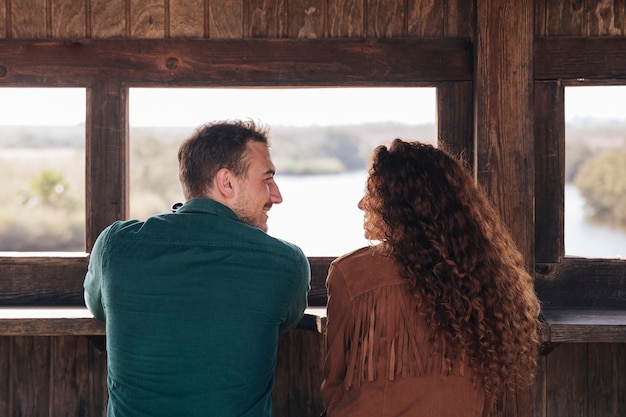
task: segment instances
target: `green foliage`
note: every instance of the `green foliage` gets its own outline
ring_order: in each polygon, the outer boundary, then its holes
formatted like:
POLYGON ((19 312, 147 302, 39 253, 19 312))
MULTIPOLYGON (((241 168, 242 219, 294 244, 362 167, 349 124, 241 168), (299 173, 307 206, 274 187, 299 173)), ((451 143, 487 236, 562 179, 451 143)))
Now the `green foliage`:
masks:
POLYGON ((574 182, 585 199, 592 216, 601 219, 626 225, 626 150, 618 149, 610 149, 589 159, 583 164, 575 178, 574 182))

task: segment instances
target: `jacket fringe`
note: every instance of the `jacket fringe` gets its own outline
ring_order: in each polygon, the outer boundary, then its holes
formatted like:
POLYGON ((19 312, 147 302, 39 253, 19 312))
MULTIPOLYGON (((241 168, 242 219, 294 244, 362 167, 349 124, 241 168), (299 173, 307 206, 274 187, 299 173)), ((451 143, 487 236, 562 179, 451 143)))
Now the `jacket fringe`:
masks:
POLYGON ((353 320, 346 328, 346 338, 350 347, 345 382, 346 389, 365 381, 373 381, 383 376, 392 382, 397 377, 432 375, 436 371, 444 375, 456 374, 464 375, 462 361, 455 364, 445 358, 445 346, 442 339, 437 343, 431 343, 429 330, 426 324, 424 314, 419 312, 417 299, 411 296, 407 298, 408 284, 397 284, 384 286, 362 294, 352 300, 353 320), (377 364, 381 361, 385 362, 385 376, 377 375, 377 364))

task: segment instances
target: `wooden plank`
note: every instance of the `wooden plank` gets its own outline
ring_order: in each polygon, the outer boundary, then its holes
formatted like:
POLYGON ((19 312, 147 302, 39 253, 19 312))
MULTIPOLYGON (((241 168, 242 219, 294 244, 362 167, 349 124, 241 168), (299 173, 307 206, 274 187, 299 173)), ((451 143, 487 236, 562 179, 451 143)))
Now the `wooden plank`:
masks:
POLYGON ((83 38, 88 35, 87 28, 87 19, 85 5, 85 1, 67 0, 50 0, 51 10, 51 29, 52 37, 61 39, 76 38, 83 38))
POLYGON ((163 0, 130 0, 130 37, 136 39, 159 39, 165 37, 165 6, 163 0))
POLYGON ((10 2, 11 7, 7 12, 11 14, 10 18, 11 24, 11 38, 16 39, 44 39, 47 35, 47 0, 21 0, 10 2))
POLYGON ((404 0, 367 0, 366 32, 366 36, 376 38, 387 38, 405 36, 407 32, 406 21, 406 12, 404 0))
POLYGON ((169 36, 173 38, 204 38, 205 4, 205 0, 169 0, 169 31, 169 36))
POLYGON ((626 38, 608 37, 596 37, 586 38, 582 37, 570 38, 552 37, 548 38, 543 37, 535 39, 535 78, 540 80, 557 79, 619 80, 626 81, 626 38))
POLYGON ((546 395, 547 401, 546 408, 548 416, 588 417, 587 412, 588 399, 587 380, 587 344, 568 344, 560 344, 547 356, 546 387, 546 395))
POLYGON ((7 13, 6 2, 0 2, 0 39, 5 39, 7 36, 7 13))
POLYGON ((14 308, 0 307, 0 334, 15 336, 53 336, 76 335, 105 335, 105 324, 95 319, 85 307, 70 307, 44 308, 26 307, 14 308))
POLYGON ((91 21, 91 36, 96 39, 113 38, 121 38, 127 36, 127 21, 129 17, 126 12, 125 4, 126 0, 90 0, 91 6, 90 23, 91 21))
POLYGON ((547 3, 551 0, 535 0, 535 36, 547 36, 548 31, 547 12, 547 3))
POLYGON ((586 34, 586 24, 585 1, 567 0, 569 1, 555 0, 546 0, 545 10, 546 32, 545 36, 580 36, 586 34))
POLYGON ((200 40, 86 40, 71 42, 45 41, 13 41, 0 46, 0 65, 8 70, 6 75, 0 78, 0 85, 63 85, 86 86, 98 80, 106 79, 146 86, 213 86, 298 85, 313 86, 415 85, 440 81, 470 81, 472 76, 471 44, 468 39, 453 39, 349 40, 291 40, 285 39, 216 41, 200 40))
POLYGON ((10 337, 0 336, 0 415, 9 417, 11 408, 11 388, 10 384, 11 366, 11 348, 12 340, 10 337))
POLYGON ((86 238, 87 251, 90 252, 97 237, 105 227, 117 220, 129 218, 129 188, 128 169, 129 165, 128 122, 128 89, 121 87, 119 82, 102 82, 93 85, 87 90, 86 155, 86 209, 87 213, 86 238))
POLYGON ((473 37, 474 33, 474 2, 465 0, 449 0, 444 3, 444 37, 473 37))
POLYGON ((82 284, 87 270, 87 255, 80 256, 51 257, 39 256, 30 256, 16 257, 6 256, 0 257, 0 305, 6 306, 23 304, 36 305, 84 305, 82 284))
POLYGON ((625 25, 626 27, 625 15, 626 3, 622 1, 592 0, 587 0, 586 12, 588 15, 588 29, 585 35, 592 36, 621 36, 625 35, 625 25))
MULTIPOLYGON (((66 336, 51 338, 51 385, 50 406, 51 410, 63 410, 63 415, 70 416, 88 416, 88 410, 89 376, 88 343, 87 338, 81 337, 66 336)), ((54 415, 59 415, 57 411, 54 415)))
POLYGON ((108 397, 107 378, 107 355, 104 349, 105 343, 104 336, 99 336, 94 342, 94 337, 89 337, 89 389, 88 400, 89 412, 88 416, 106 417, 108 397))
POLYGON ((554 343, 568 342, 579 343, 589 343, 593 342, 602 343, 626 343, 626 310, 600 310, 557 308, 544 308, 542 311, 544 317, 550 328, 550 338, 549 342, 554 343))
POLYGON ((626 343, 617 344, 593 343, 588 346, 589 404, 589 417, 622 416, 626 415, 626 343))
POLYGON ((443 83, 437 85, 437 127, 438 143, 443 143, 444 148, 454 155, 460 155, 466 161, 467 165, 470 169, 474 169, 474 128, 473 119, 474 111, 472 82, 443 83))
POLYGON ((309 261, 311 269, 311 288, 308 297, 308 302, 310 306, 327 306, 327 300, 326 279, 330 263, 336 258, 332 257, 310 257, 309 261))
POLYGON ((534 5, 533 0, 507 1, 508 8, 486 0, 477 0, 477 32, 475 49, 476 69, 474 89, 476 110, 477 164, 476 168, 478 181, 484 188, 509 228, 529 267, 533 265, 534 241, 534 184, 535 180, 533 126, 533 28, 532 13, 534 5), (508 28, 503 32, 502 27, 508 28))
POLYGON ((11 401, 12 409, 9 415, 16 416, 49 416, 50 392, 50 338, 46 337, 12 337, 13 345, 11 349, 12 355, 12 362, 10 378, 12 397, 11 401))
POLYGON ((359 38, 364 37, 365 0, 329 0, 328 3, 327 24, 328 38, 359 38))
MULTIPOLYGON (((533 127, 533 56, 534 0, 513 0, 505 2, 506 8, 501 3, 488 0, 476 0, 475 70, 474 79, 475 102, 476 172, 478 181, 485 190, 511 232, 530 270, 534 262, 534 181, 535 177, 533 127)), ((502 403, 502 409, 493 410, 499 415, 528 416, 535 407, 531 388, 517 386, 514 392, 509 392, 502 403)))
POLYGON ((537 264, 535 272, 535 288, 538 295, 545 307, 560 307, 598 309, 626 309, 626 261, 622 260, 565 258, 562 262, 555 264, 537 264))
POLYGON ((287 37, 291 38, 306 39, 310 39, 325 38, 325 32, 326 0, 288 0, 288 16, 287 37))
POLYGON ((564 89, 560 82, 555 81, 535 82, 534 101, 534 109, 535 165, 536 169, 535 190, 535 261, 544 263, 557 262, 564 256, 564 205, 565 163, 565 126, 564 103, 564 89))
POLYGON ((229 2, 215 1, 209 2, 209 37, 212 39, 239 39, 243 38, 244 30, 243 24, 244 12, 243 0, 234 0, 229 2))
POLYGON ((442 37, 444 34, 444 3, 440 0, 418 0, 408 2, 407 19, 407 35, 417 37, 442 37))
POLYGON ((318 333, 299 330, 292 330, 286 334, 282 341, 287 345, 286 357, 287 361, 285 365, 289 367, 288 379, 289 385, 288 416, 319 416, 323 409, 320 387, 323 379, 324 347, 324 336, 318 333))
POLYGON ((243 36, 250 38, 276 38, 283 37, 283 33, 281 30, 280 18, 284 19, 286 15, 280 5, 285 4, 280 0, 250 0, 248 3, 248 31, 243 36))

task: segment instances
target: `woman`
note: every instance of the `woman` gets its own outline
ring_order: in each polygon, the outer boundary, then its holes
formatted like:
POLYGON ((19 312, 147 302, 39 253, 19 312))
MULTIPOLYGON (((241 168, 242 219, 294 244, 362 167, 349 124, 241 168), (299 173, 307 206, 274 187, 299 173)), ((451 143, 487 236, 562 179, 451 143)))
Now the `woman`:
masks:
POLYGON ((396 139, 389 148, 381 145, 375 150, 367 182, 366 193, 358 205, 365 213, 364 227, 366 238, 381 242, 344 255, 332 263, 327 280, 328 296, 327 351, 322 388, 323 401, 329 417, 360 416, 487 416, 493 399, 522 381, 530 381, 536 366, 538 351, 537 329, 539 310, 532 279, 526 271, 522 257, 495 211, 463 165, 441 150, 425 144, 396 139))

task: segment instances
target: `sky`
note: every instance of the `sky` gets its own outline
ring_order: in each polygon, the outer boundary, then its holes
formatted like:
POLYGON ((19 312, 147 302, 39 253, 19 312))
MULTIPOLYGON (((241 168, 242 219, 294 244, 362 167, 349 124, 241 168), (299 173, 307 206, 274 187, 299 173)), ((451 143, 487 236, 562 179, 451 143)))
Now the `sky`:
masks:
MULTIPOLYGON (((305 126, 310 125, 334 125, 392 121, 409 124, 435 122, 435 88, 347 88, 247 89, 243 88, 223 89, 212 88, 176 89, 134 88, 130 90, 130 126, 196 126, 212 120, 233 119, 251 119, 271 125, 305 126)), ((0 125, 73 125, 85 122, 85 88, 0 88, 0 125)), ((566 87, 566 121, 592 116, 607 119, 626 119, 626 86, 608 86, 586 87, 566 87)))
MULTIPOLYGON (((130 92, 130 126, 196 126, 212 120, 235 119, 251 119, 271 125, 307 126, 312 125, 335 125, 385 121, 394 121, 404 123, 427 123, 435 121, 435 88, 310 88, 288 89, 218 89, 132 88, 130 92)), ((84 122, 85 106, 85 89, 50 88, 46 89, 30 88, 0 88, 0 124, 72 125, 84 122)))

